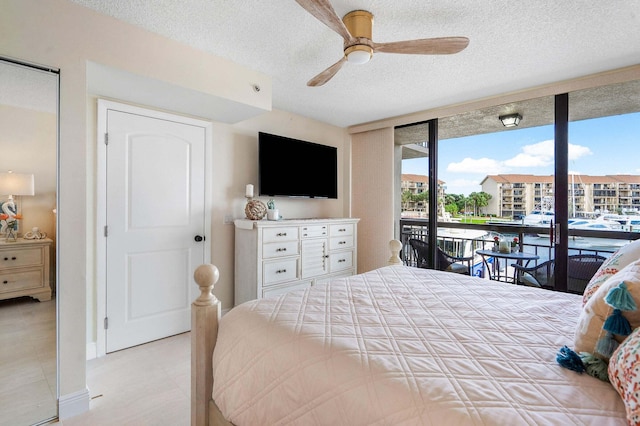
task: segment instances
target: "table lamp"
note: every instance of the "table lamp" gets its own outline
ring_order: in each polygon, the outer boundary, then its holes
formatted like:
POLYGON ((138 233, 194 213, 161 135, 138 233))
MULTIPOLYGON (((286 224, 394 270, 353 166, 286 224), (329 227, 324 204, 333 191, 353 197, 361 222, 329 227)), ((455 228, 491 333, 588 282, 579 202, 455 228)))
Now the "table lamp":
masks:
POLYGON ((2 212, 11 216, 15 216, 18 212, 13 196, 34 195, 34 175, 30 174, 14 173, 10 171, 5 173, 0 173, 0 195, 5 195, 9 198, 2 205, 2 212))

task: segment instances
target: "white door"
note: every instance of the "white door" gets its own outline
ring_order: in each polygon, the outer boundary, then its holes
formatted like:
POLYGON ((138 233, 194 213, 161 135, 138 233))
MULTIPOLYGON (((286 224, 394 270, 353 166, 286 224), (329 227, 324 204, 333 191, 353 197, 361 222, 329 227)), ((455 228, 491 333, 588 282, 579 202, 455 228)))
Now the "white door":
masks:
POLYGON ((180 333, 190 330, 190 305, 198 287, 193 281, 193 273, 196 267, 205 262, 205 205, 205 165, 206 127, 180 122, 183 117, 168 118, 164 113, 161 118, 108 108, 106 114, 107 141, 106 146, 106 251, 106 318, 105 323, 106 353, 180 333))

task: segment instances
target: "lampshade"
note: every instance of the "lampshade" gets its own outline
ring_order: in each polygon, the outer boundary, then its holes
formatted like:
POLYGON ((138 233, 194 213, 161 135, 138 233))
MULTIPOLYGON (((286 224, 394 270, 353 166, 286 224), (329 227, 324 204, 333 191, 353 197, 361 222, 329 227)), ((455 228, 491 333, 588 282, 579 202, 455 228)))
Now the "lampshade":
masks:
POLYGON ((9 172, 7 173, 0 173, 0 195, 14 196, 17 195, 28 195, 32 196, 35 194, 34 189, 34 174, 24 174, 9 172))
POLYGON ((499 118, 502 123, 504 127, 517 127, 522 117, 520 114, 516 113, 513 114, 511 114, 499 116, 499 118))

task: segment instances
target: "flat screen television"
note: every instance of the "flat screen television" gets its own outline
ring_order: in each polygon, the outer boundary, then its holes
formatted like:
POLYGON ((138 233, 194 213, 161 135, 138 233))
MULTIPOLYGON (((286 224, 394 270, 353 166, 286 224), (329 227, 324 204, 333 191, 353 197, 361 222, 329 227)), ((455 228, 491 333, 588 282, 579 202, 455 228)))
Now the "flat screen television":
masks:
POLYGON ((264 196, 280 196, 337 199, 337 148, 320 144, 267 133, 259 132, 258 138, 259 152, 259 195, 264 196))

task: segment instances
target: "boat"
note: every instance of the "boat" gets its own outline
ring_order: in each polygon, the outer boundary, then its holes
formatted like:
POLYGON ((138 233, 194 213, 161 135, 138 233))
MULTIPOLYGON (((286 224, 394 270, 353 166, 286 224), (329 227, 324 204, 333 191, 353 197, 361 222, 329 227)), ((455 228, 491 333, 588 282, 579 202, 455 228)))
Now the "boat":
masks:
POLYGON ((453 256, 460 257, 473 257, 471 271, 471 275, 482 277, 484 276, 483 261, 482 257, 476 253, 477 250, 487 247, 487 244, 493 244, 493 237, 498 234, 481 230, 473 229, 449 228, 438 228, 437 238, 439 247, 453 256))
POLYGON ((547 226, 551 224, 554 220, 555 216, 553 211, 549 210, 536 209, 532 211, 528 214, 522 219, 522 224, 529 226, 547 226))

